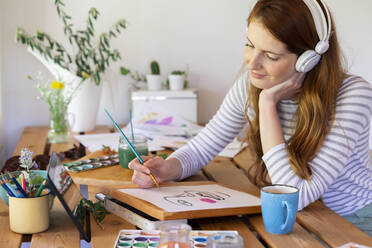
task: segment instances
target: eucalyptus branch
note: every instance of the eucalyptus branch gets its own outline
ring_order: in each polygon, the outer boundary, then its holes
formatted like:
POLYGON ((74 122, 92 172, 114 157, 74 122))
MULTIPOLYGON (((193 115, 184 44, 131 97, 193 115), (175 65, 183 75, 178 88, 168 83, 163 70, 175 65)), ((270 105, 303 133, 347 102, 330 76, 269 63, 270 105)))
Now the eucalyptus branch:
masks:
POLYGON ((42 55, 46 58, 53 60, 57 64, 63 68, 68 70, 72 69, 70 67, 71 61, 72 63, 71 55, 69 55, 65 48, 47 34, 38 30, 34 36, 29 35, 26 31, 18 27, 16 33, 16 41, 26 45, 32 49, 32 50, 37 49, 41 55, 42 55))
POLYGON ((123 19, 119 20, 108 32, 105 32, 98 36, 98 43, 95 48, 92 43, 92 39, 95 38, 94 21, 98 20, 99 13, 97 9, 91 8, 88 13, 86 28, 85 30, 74 30, 71 22, 71 17, 63 10, 64 4, 61 0, 54 0, 58 16, 62 20, 64 27, 64 32, 72 46, 77 48, 77 53, 72 57, 62 45, 53 39, 47 34, 38 30, 35 36, 28 35, 22 28, 17 28, 16 38, 17 42, 24 44, 31 48, 32 50, 37 49, 41 55, 50 59, 63 68, 73 72, 80 77, 84 78, 92 77, 97 85, 101 82, 101 76, 109 66, 111 61, 116 61, 121 58, 119 51, 115 49, 110 49, 110 40, 117 37, 120 34, 121 30, 126 28, 126 21, 123 19), (72 62, 74 62, 75 68, 70 67, 72 62))

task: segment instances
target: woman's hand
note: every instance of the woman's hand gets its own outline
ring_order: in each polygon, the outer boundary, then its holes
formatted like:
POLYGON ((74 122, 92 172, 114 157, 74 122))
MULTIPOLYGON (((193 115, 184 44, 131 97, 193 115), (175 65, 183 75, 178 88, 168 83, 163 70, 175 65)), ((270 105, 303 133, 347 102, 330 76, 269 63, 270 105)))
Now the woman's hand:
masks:
POLYGON ((260 103, 265 102, 278 103, 278 101, 287 99, 291 99, 293 98, 300 92, 305 75, 305 73, 295 72, 289 79, 272 87, 271 88, 262 90, 259 97, 260 103))
POLYGON ((149 188, 154 186, 155 184, 149 175, 150 171, 157 181, 159 183, 171 180, 175 180, 179 178, 182 172, 182 168, 180 163, 177 159, 173 158, 165 161, 162 157, 157 156, 153 157, 154 156, 140 156, 144 160, 144 164, 142 165, 137 158, 132 160, 127 166, 134 171, 132 178, 132 182, 137 185, 141 188, 149 188))
POLYGON ((305 74, 301 73, 295 72, 289 79, 270 88, 262 90, 259 97, 259 117, 260 135, 262 146, 263 154, 267 153, 270 149, 279 144, 284 143, 284 137, 280 121, 277 110, 277 106, 278 101, 286 99, 291 99, 297 95, 300 91, 305 74))

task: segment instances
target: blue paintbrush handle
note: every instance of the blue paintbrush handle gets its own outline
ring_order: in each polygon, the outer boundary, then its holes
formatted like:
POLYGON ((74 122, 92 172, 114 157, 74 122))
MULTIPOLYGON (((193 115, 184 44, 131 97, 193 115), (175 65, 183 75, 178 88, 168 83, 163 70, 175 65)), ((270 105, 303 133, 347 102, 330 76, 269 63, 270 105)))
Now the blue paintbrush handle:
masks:
POLYGON ((11 177, 12 180, 15 184, 18 189, 24 197, 27 197, 27 194, 23 189, 16 179, 17 178, 11 177))
POLYGON ((6 193, 7 191, 9 195, 15 197, 14 193, 10 190, 12 189, 8 189, 10 188, 4 183, 1 183, 2 187, 6 190, 6 193))
POLYGON ((105 110, 106 114, 107 114, 113 123, 116 128, 120 133, 125 140, 132 151, 136 156, 139 160, 141 164, 144 164, 144 161, 143 160, 135 149, 133 145, 130 142, 126 136, 117 124, 113 119, 106 109, 105 110))

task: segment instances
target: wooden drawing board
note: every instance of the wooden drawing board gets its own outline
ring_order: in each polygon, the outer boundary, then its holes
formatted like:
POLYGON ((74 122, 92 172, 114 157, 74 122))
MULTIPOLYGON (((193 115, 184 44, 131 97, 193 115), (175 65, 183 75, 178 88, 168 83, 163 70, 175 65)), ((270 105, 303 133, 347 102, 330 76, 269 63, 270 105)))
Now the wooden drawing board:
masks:
MULTIPOLYGON (((103 186, 118 187, 125 186, 129 184, 132 184, 131 179, 133 174, 132 170, 123 168, 119 165, 109 166, 110 167, 101 168, 80 172, 69 172, 69 174, 73 180, 77 184, 81 184, 95 186, 103 186)), ((96 151, 76 161, 99 157, 106 155, 101 151, 96 151)))
MULTIPOLYGON (((120 201, 125 203, 130 206, 157 219, 161 220, 184 219, 202 218, 207 217, 227 216, 245 214, 252 214, 261 213, 261 209, 260 205, 239 207, 230 208, 210 209, 195 210, 187 211, 173 212, 169 212, 149 202, 119 191, 117 188, 109 188, 103 187, 102 192, 120 201)), ((184 182, 162 183, 159 187, 174 186, 202 185, 209 184, 216 184, 215 182, 205 181, 201 181, 197 182, 184 182)), ((129 186, 128 188, 133 188, 133 186, 129 186)))

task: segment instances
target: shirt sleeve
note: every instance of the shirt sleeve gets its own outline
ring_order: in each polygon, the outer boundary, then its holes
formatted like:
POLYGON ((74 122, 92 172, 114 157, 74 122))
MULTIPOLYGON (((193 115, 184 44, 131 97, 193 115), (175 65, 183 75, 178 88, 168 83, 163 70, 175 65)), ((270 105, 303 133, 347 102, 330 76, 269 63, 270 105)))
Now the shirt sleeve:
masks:
POLYGON ((321 197, 328 187, 340 174, 345 167, 350 157, 353 150, 358 148, 356 146, 358 140, 361 136, 368 135, 369 126, 372 110, 372 89, 371 85, 360 77, 352 77, 345 80, 339 91, 337 98, 335 119, 332 127, 330 131, 326 136, 323 144, 320 150, 314 159, 308 163, 312 172, 311 180, 309 181, 303 179, 294 174, 290 166, 285 144, 280 144, 270 149, 262 158, 268 170, 269 175, 273 184, 286 184, 299 188, 299 204, 298 209, 300 210, 321 197))
POLYGON ((173 153, 169 158, 177 158, 180 162, 182 166, 182 172, 181 179, 191 176, 207 164, 219 153, 224 149, 224 147, 234 139, 247 122, 244 115, 246 100, 247 102, 247 88, 246 81, 247 73, 243 73, 234 84, 225 97, 222 104, 217 112, 202 131, 188 143, 173 153))

